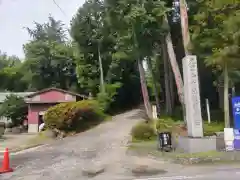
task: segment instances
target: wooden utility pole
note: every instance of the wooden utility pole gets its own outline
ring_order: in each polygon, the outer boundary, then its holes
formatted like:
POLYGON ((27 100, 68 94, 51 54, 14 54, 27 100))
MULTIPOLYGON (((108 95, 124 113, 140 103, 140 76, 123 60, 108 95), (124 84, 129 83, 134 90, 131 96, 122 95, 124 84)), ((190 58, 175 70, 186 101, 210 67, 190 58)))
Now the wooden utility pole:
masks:
POLYGON ((180 0, 180 11, 181 23, 181 27, 182 31, 183 43, 186 57, 188 55, 190 55, 190 51, 189 53, 188 48, 190 41, 190 37, 189 33, 188 20, 187 7, 186 0, 180 0))

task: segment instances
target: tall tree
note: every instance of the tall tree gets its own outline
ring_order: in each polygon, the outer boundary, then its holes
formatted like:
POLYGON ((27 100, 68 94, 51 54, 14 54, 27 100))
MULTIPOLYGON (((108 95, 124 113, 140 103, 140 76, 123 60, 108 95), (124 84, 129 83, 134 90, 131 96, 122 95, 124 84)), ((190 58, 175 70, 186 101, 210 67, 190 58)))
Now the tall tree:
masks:
POLYGON ((49 22, 43 24, 35 23, 35 28, 31 29, 27 28, 29 35, 33 38, 30 42, 24 45, 24 50, 26 58, 26 62, 24 64, 23 69, 27 69, 31 71, 22 78, 29 82, 29 88, 35 90, 36 90, 53 86, 58 87, 64 89, 69 89, 76 90, 77 88, 75 69, 75 61, 74 48, 71 43, 66 41, 66 35, 63 26, 62 22, 56 20, 50 16, 49 18, 49 22))
POLYGON ((107 0, 105 1, 109 15, 109 21, 114 29, 117 33, 119 41, 120 41, 124 44, 123 51, 132 53, 134 58, 139 65, 139 69, 145 106, 148 115, 151 119, 151 109, 149 101, 148 92, 146 91, 145 76, 142 70, 142 60, 146 57, 151 57, 156 46, 155 45, 159 43, 161 34, 168 29, 164 23, 164 16, 167 10, 164 5, 162 1, 139 1, 137 0, 133 1, 129 5, 126 1, 121 1, 107 0))
POLYGON ((110 102, 112 107, 120 106, 122 107, 139 101, 139 95, 138 90, 139 86, 137 82, 139 80, 135 69, 135 65, 131 60, 132 56, 128 54, 122 53, 123 52, 118 50, 121 45, 117 38, 116 32, 108 25, 105 6, 102 1, 90 0, 85 2, 83 6, 79 8, 78 12, 73 18, 71 24, 71 35, 75 42, 78 56, 76 63, 78 80, 80 86, 86 93, 90 93, 94 96, 98 96, 98 98, 115 99, 115 102, 110 102), (99 88, 104 80, 105 95, 99 93, 103 92, 102 88, 99 88), (100 68, 100 64, 102 64, 102 68, 100 68))
POLYGON ((199 2, 198 12, 195 17, 195 23, 193 27, 194 33, 193 32, 194 45, 194 49, 196 53, 205 55, 202 57, 205 58, 205 64, 213 66, 217 66, 219 70, 223 73, 224 87, 224 111, 225 127, 230 127, 229 112, 229 95, 228 91, 229 87, 229 70, 239 69, 239 64, 240 44, 240 32, 239 28, 240 22, 240 12, 238 7, 240 6, 240 2, 227 1, 223 0, 214 2, 209 0, 199 2))

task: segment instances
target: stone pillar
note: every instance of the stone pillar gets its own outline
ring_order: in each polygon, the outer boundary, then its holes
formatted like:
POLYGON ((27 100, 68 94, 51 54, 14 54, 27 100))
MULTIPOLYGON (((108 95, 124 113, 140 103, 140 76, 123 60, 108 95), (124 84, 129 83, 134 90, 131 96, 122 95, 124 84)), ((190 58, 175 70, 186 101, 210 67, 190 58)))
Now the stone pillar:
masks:
POLYGON ((203 137, 203 130, 202 119, 200 101, 199 85, 198 74, 197 60, 196 56, 192 55, 187 55, 183 60, 183 67, 184 87, 184 98, 186 109, 186 118, 187 122, 188 136, 191 137, 203 137))

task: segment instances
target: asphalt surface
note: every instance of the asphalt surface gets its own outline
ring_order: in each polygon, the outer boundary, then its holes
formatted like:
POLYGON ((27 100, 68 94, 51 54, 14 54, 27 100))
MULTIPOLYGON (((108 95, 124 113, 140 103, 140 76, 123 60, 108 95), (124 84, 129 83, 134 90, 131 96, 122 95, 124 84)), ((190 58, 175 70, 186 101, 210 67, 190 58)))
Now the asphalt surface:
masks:
POLYGON ((136 109, 113 117, 113 120, 102 124, 91 130, 84 132, 79 135, 65 138, 62 140, 57 141, 49 145, 12 156, 11 161, 11 165, 14 169, 14 172, 0 175, 1 180, 64 180, 89 179, 83 176, 83 172, 98 172, 104 171, 104 174, 108 174, 110 179, 114 178, 114 174, 120 169, 122 165, 120 161, 125 158, 126 146, 130 136, 129 132, 134 124, 141 120, 142 112, 140 109, 136 109))
POLYGON ((212 167, 214 166, 209 167, 205 168, 207 167, 201 168, 203 167, 185 167, 187 168, 183 170, 178 172, 178 173, 161 176, 148 177, 135 179, 136 180, 185 180, 189 179, 194 180, 239 180, 240 178, 240 167, 237 167, 229 165, 220 165, 222 166, 218 166, 212 167))
POLYGON ((76 136, 66 138, 45 146, 24 151, 11 156, 11 165, 14 169, 14 172, 0 175, 0 180, 83 180, 87 179, 98 180, 182 180, 186 179, 199 180, 240 180, 240 166, 227 165, 209 166, 197 166, 191 167, 172 164, 159 159, 157 164, 142 158, 138 158, 142 161, 156 167, 160 167, 166 171, 166 173, 155 176, 143 176, 135 177, 131 174, 129 169, 134 168, 133 163, 134 159, 126 154, 126 146, 129 139, 130 138, 129 133, 133 125, 141 119, 141 110, 138 109, 113 117, 113 121, 104 123, 93 129, 76 136), (85 175, 87 174, 85 173, 97 175, 90 177, 85 175))

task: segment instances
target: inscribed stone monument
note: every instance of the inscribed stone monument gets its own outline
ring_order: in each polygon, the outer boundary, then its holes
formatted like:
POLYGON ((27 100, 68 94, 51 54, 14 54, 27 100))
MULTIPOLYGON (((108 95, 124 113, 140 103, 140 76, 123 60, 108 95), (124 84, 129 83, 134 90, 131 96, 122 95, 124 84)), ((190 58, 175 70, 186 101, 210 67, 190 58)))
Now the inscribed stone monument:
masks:
POLYGON ((199 87, 198 73, 197 60, 196 56, 192 55, 187 55, 183 60, 183 67, 184 87, 184 97, 186 112, 187 127, 188 131, 188 136, 191 137, 203 137, 202 117, 201 112, 200 100, 199 87))

